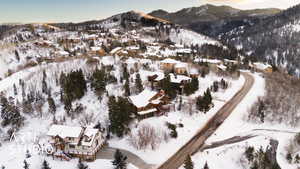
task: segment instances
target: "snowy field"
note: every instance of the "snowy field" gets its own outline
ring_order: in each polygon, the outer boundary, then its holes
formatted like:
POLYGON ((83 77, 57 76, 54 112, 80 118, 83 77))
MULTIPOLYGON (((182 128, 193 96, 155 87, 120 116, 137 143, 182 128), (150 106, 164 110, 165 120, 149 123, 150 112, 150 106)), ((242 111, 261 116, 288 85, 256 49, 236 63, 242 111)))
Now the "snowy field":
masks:
MULTIPOLYGON (((148 149, 144 150, 138 150, 129 144, 128 138, 118 139, 114 139, 109 142, 110 146, 125 149, 132 152, 136 154, 148 163, 157 165, 161 164, 170 157, 193 136, 198 130, 202 128, 209 119, 224 105, 226 101, 230 100, 239 89, 243 86, 245 80, 242 76, 237 80, 231 80, 230 84, 228 89, 224 91, 220 91, 212 94, 215 107, 205 114, 203 113, 195 113, 191 115, 187 112, 180 111, 172 112, 165 116, 149 118, 142 121, 135 126, 137 127, 146 124, 154 127, 164 129, 165 127, 165 123, 167 122, 175 124, 182 124, 185 126, 182 128, 177 128, 178 134, 178 138, 169 140, 169 142, 160 144, 158 148, 155 150, 148 149)), ((193 95, 191 97, 202 95, 207 88, 212 85, 213 81, 222 79, 213 74, 211 74, 203 78, 199 78, 199 90, 193 95)))
POLYGON ((7 67, 7 63, 6 65, 2 59, 1 57, 0 59, 0 78, 4 78, 6 73, 7 73, 8 68, 7 67))
MULTIPOLYGON (((160 117, 155 117, 143 120, 139 123, 132 124, 132 131, 135 131, 138 126, 148 124, 167 131, 165 123, 168 122, 175 124, 183 124, 182 128, 177 127, 178 137, 175 139, 171 139, 166 143, 162 143, 154 150, 149 149, 143 150, 138 150, 129 144, 128 137, 121 139, 114 138, 109 141, 109 146, 128 150, 137 155, 150 164, 160 164, 173 154, 193 136, 206 122, 210 118, 243 86, 245 80, 242 76, 238 79, 224 78, 229 84, 228 90, 220 90, 216 93, 212 93, 214 106, 208 113, 193 113, 191 116, 188 112, 182 111, 176 111, 160 117)), ((27 88, 35 87, 38 91, 41 87, 41 83, 37 83, 42 77, 43 69, 48 74, 47 82, 53 90, 55 102, 59 103, 59 97, 55 93, 59 92, 60 88, 56 85, 55 78, 50 78, 56 76, 61 72, 69 72, 75 69, 82 69, 85 75, 94 68, 86 65, 85 60, 78 59, 66 62, 58 63, 53 63, 30 68, 16 73, 0 82, 0 91, 6 91, 8 95, 13 96, 13 84, 18 85, 19 79, 22 79, 32 85, 27 88)), ((47 140, 45 134, 52 122, 52 115, 47 114, 48 104, 43 105, 43 118, 26 116, 25 126, 20 129, 19 133, 36 133, 40 141, 46 143, 47 140)), ((107 97, 103 98, 101 104, 97 101, 97 97, 89 88, 87 93, 83 98, 76 102, 81 103, 87 107, 86 113, 94 114, 94 122, 100 121, 103 125, 107 124, 108 116, 108 112, 106 103, 107 97)), ((22 166, 25 158, 25 152, 24 145, 29 146, 34 146, 34 140, 30 140, 22 145, 23 149, 14 154, 16 142, 11 143, 7 142, 3 143, 0 149, 0 154, 6 154, 8 155, 0 159, 0 166, 3 165, 9 168, 15 168, 15 166, 22 166)), ((77 164, 76 160, 72 163, 55 160, 45 155, 32 154, 32 157, 27 160, 33 168, 37 168, 45 158, 49 162, 53 169, 62 167, 55 166, 64 166, 65 169, 72 168, 77 164)), ((188 97, 183 97, 183 103, 185 103, 185 99, 194 99, 201 94, 217 80, 219 81, 223 78, 212 73, 203 78, 199 78, 199 89, 195 94, 188 97)), ((98 160, 88 164, 91 169, 95 166, 105 166, 107 169, 112 167, 109 161, 102 160, 98 160)), ((104 57, 100 59, 100 64, 108 65, 121 62, 118 60, 114 60, 113 57, 104 57)), ((119 86, 108 85, 107 89, 109 93, 118 94, 123 93, 119 86)), ((64 111, 63 106, 57 106, 56 118, 59 120, 64 118, 64 111)), ((151 63, 150 68, 154 70, 158 69, 157 63, 146 59, 141 59, 137 61, 143 63, 151 63)), ((77 125, 80 121, 80 117, 73 119, 66 118, 65 124, 72 125, 77 125)), ((133 59, 127 59, 128 68, 132 68, 137 60, 133 59)), ((146 70, 139 70, 143 80, 147 74, 146 70)), ((118 77, 121 71, 117 68, 113 73, 118 77)), ((21 93, 16 97, 21 99, 21 93)), ((174 102, 178 103, 178 99, 174 102)))
POLYGON ((263 124, 256 124, 250 123, 246 121, 247 112, 258 98, 264 95, 265 91, 264 89, 265 81, 261 74, 252 74, 255 78, 255 82, 252 88, 245 98, 237 107, 229 117, 218 129, 215 134, 210 137, 206 142, 208 145, 214 142, 224 140, 236 136, 245 136, 250 135, 257 136, 250 139, 238 143, 227 145, 222 146, 217 148, 205 150, 194 155, 192 159, 195 165, 195 169, 202 169, 207 161, 209 168, 219 169, 223 169, 226 165, 228 168, 241 169, 249 168, 248 162, 245 158, 244 154, 246 147, 253 146, 257 151, 261 146, 264 150, 269 144, 271 139, 279 141, 277 156, 277 160, 282 169, 298 169, 300 165, 292 165, 287 162, 286 157, 286 147, 294 136, 297 130, 289 128, 284 125, 277 125, 265 123, 263 124))

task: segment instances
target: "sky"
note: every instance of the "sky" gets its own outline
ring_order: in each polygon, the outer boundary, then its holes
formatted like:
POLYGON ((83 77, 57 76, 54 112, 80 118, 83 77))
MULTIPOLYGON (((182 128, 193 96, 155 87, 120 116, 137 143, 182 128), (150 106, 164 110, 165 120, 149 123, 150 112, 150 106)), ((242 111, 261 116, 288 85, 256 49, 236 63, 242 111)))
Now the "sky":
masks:
POLYGON ((248 9, 274 7, 284 9, 296 4, 300 3, 300 0, 0 0, 0 23, 29 23, 52 22, 77 22, 98 19, 103 19, 112 15, 132 10, 142 11, 147 13, 157 9, 163 9, 172 12, 184 8, 196 6, 196 7, 207 3, 218 5, 228 5, 242 9, 248 9))

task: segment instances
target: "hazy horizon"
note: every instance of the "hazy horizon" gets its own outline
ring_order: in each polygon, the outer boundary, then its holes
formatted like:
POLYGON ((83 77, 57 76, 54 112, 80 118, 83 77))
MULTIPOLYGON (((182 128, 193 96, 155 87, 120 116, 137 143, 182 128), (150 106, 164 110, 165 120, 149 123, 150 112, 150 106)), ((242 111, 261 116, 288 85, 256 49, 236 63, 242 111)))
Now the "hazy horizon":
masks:
POLYGON ((8 1, 0 0, 1 3, 0 8, 0 15, 1 13, 0 23, 42 23, 65 22, 78 22, 92 20, 103 19, 116 14, 133 10, 135 10, 147 13, 155 10, 162 9, 171 12, 179 10, 183 8, 194 7, 200 6, 208 3, 215 5, 228 5, 235 8, 244 9, 269 8, 276 8, 285 9, 293 5, 300 3, 300 0, 290 0, 289 2, 285 2, 285 0, 279 0, 275 2, 270 0, 162 0, 164 1, 156 0, 149 1, 141 0, 113 0, 109 1, 105 0, 36 0, 27 0, 25 3, 20 0, 10 0, 8 1))

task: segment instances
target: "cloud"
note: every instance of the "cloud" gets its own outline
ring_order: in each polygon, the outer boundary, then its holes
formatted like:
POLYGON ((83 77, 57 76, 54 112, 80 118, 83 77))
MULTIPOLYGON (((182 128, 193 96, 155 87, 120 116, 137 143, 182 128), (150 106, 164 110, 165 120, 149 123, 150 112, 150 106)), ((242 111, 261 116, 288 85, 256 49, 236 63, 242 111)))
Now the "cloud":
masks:
POLYGON ((200 0, 201 4, 205 4, 210 3, 208 4, 223 5, 228 5, 236 8, 245 9, 265 8, 278 8, 285 9, 295 5, 300 4, 300 0, 200 0))

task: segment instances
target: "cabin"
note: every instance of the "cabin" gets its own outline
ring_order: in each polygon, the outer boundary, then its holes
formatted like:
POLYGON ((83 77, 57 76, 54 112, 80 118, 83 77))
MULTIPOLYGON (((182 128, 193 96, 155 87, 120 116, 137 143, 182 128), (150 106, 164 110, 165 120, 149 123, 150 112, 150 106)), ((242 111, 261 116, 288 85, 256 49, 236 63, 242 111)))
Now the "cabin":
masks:
POLYGON ((184 84, 191 83, 191 79, 192 80, 190 77, 183 75, 179 75, 171 73, 170 75, 169 73, 171 83, 179 87, 179 86, 184 84))
POLYGON ((162 110, 163 106, 169 104, 169 98, 165 93, 163 90, 157 91, 159 92, 146 89, 145 90, 140 93, 140 94, 134 96, 130 96, 128 99, 131 104, 136 107, 137 112, 136 113, 137 118, 139 119, 143 119, 155 116, 164 114, 164 112, 162 110))
POLYGON ((104 51, 105 50, 100 47, 91 47, 91 49, 89 53, 89 54, 94 55, 101 56, 105 56, 106 52, 104 51))
POLYGON ((165 71, 170 71, 174 70, 176 64, 177 64, 182 62, 173 59, 167 58, 169 59, 165 59, 160 62, 160 68, 165 71))
POLYGON ((210 68, 211 70, 216 71, 218 70, 218 65, 224 64, 223 63, 221 60, 215 59, 199 58, 198 58, 194 60, 196 61, 195 62, 199 63, 203 63, 207 64, 210 68))
POLYGON ((105 144, 105 139, 102 133, 98 129, 81 127, 75 127, 60 125, 52 125, 49 130, 47 134, 49 138, 49 142, 51 145, 54 151, 52 155, 55 157, 63 159, 68 161, 74 157, 80 158, 82 160, 92 161, 96 159, 96 154, 105 144))

